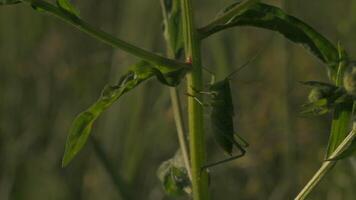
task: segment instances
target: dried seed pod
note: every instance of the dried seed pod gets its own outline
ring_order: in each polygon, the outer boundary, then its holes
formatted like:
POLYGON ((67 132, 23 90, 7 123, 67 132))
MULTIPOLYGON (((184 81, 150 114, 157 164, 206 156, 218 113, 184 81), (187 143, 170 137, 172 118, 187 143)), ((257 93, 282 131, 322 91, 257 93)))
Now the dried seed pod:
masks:
POLYGON ((349 66, 345 72, 343 81, 344 87, 346 91, 349 95, 356 96, 356 66, 354 65, 350 66, 349 66))
POLYGON ((308 99, 310 103, 317 102, 319 100, 320 100, 325 97, 325 95, 322 89, 318 88, 313 88, 310 92, 308 96, 308 99))
POLYGON ((322 82, 314 81, 307 81, 305 82, 300 82, 303 84, 312 87, 312 89, 309 94, 308 97, 309 102, 312 103, 316 102, 324 98, 327 98, 333 95, 333 94, 337 88, 337 87, 331 84, 322 82))
POLYGON ((157 174, 161 183, 166 194, 170 196, 175 197, 181 196, 186 194, 190 195, 192 191, 191 184, 190 180, 189 179, 187 170, 184 165, 184 160, 183 162, 182 154, 180 150, 178 150, 174 156, 174 157, 168 160, 163 162, 160 166, 157 171, 157 174))

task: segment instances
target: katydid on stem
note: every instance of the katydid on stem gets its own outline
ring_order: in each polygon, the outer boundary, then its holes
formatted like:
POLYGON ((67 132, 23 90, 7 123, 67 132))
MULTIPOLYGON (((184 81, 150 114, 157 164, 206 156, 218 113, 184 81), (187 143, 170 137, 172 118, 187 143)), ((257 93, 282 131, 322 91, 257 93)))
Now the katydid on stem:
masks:
POLYGON ((215 139, 224 152, 230 155, 231 157, 226 159, 215 162, 202 166, 202 169, 207 169, 239 158, 245 155, 246 151, 245 148, 248 147, 248 143, 242 137, 235 133, 234 127, 233 125, 234 109, 231 91, 230 82, 231 78, 238 72, 243 69, 256 59, 260 52, 259 52, 240 67, 231 73, 224 79, 220 81, 215 82, 215 77, 213 73, 206 69, 210 73, 212 74, 212 80, 209 86, 209 91, 195 91, 198 93, 209 95, 211 99, 209 104, 205 104, 195 96, 188 94, 190 96, 202 105, 209 106, 212 108, 210 116, 211 123, 214 136, 215 139), (234 146, 241 152, 236 155, 232 155, 234 146))

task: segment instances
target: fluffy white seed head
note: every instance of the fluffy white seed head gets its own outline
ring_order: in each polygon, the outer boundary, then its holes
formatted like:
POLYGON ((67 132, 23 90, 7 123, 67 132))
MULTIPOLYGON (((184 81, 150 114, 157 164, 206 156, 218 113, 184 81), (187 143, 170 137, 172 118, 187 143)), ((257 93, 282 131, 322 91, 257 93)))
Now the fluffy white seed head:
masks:
POLYGON ((317 88, 313 88, 310 92, 308 96, 309 103, 310 102, 312 103, 317 101, 325 97, 325 95, 323 91, 321 89, 317 88))
POLYGON ((343 81, 344 87, 348 94, 353 95, 351 96, 356 96, 356 66, 349 66, 347 70, 345 72, 343 81))

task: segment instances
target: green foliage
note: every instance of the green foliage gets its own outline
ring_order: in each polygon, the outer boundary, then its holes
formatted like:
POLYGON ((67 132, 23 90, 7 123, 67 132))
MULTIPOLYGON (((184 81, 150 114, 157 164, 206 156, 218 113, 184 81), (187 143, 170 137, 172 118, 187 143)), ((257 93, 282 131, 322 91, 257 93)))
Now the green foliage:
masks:
POLYGON ((0 5, 5 5, 16 4, 22 2, 19 0, 0 0, 0 5))
POLYGON ((178 58, 183 50, 183 26, 181 18, 181 13, 180 0, 162 0, 163 4, 164 20, 163 19, 164 29, 164 36, 168 44, 166 45, 170 47, 168 49, 173 52, 169 52, 176 58, 178 58))
POLYGON ((157 171, 157 174, 165 192, 166 192, 167 195, 175 197, 184 195, 185 194, 190 194, 192 190, 191 187, 191 183, 188 176, 186 168, 185 168, 182 154, 180 150, 178 150, 174 156, 174 157, 168 160, 163 162, 160 166, 157 171))
POLYGON ((56 2, 58 6, 58 7, 67 12, 78 17, 79 17, 79 12, 72 3, 71 4, 69 0, 57 0, 56 2))
POLYGON ((78 115, 73 122, 71 127, 69 133, 66 144, 64 156, 63 157, 62 166, 68 165, 69 163, 83 147, 85 144, 91 131, 94 121, 106 110, 114 103, 125 93, 131 90, 137 86, 142 82, 154 76, 162 83, 170 86, 174 86, 179 83, 185 73, 185 69, 180 69, 175 71, 162 67, 156 67, 144 61, 141 61, 133 66, 131 70, 126 74, 122 76, 118 84, 113 86, 107 86, 103 89, 102 94, 98 100, 86 110, 78 115))
MULTIPOLYGON (((171 50, 172 58, 179 58, 183 48, 182 26, 181 15, 185 18, 185 28, 187 58, 193 60, 194 70, 188 80, 188 86, 200 88, 202 84, 200 59, 200 47, 198 39, 203 39, 216 32, 235 26, 253 26, 272 30, 280 33, 293 42, 304 46, 323 62, 327 64, 330 77, 335 85, 318 82, 310 82, 304 83, 312 87, 308 103, 304 105, 302 113, 307 114, 319 115, 334 110, 333 122, 329 142, 328 154, 334 151, 343 140, 349 128, 353 99, 356 93, 354 69, 344 75, 344 71, 347 67, 347 55, 342 49, 338 50, 324 37, 307 24, 276 7, 260 3, 256 0, 249 0, 234 4, 224 9, 211 24, 199 30, 197 39, 191 5, 191 1, 185 0, 162 0, 166 13, 164 24, 165 36, 171 50), (341 86, 344 79, 344 88, 341 86), (181 4, 184 9, 180 10, 181 4)), ((111 86, 106 86, 103 90, 100 98, 86 110, 76 117, 70 129, 62 165, 66 166, 84 146, 89 136, 95 120, 125 93, 131 90, 144 81, 154 77, 163 84, 170 86, 177 86, 191 65, 174 60, 168 59, 132 45, 92 26, 78 18, 79 13, 69 0, 57 0, 57 6, 42 0, 22 0, 31 4, 36 10, 45 11, 61 19, 82 31, 114 47, 122 49, 140 58, 152 62, 142 62, 136 65, 126 74, 122 76, 118 84, 111 86)), ((233 114, 233 106, 229 81, 226 79, 220 82, 214 83, 210 88, 213 94, 211 121, 215 138, 223 150, 231 155, 234 144, 240 146, 234 139, 233 114)), ((193 181, 196 188, 201 186, 206 179, 197 172, 205 158, 204 136, 202 123, 203 113, 201 107, 194 102, 190 101, 189 108, 190 130, 192 145, 192 166, 194 173, 193 181)), ((159 170, 159 176, 167 193, 173 196, 191 192, 190 183, 180 155, 175 157, 163 163, 159 170)), ((356 150, 354 139, 345 151, 332 159, 336 160, 349 156, 356 150)), ((0 5, 20 3, 20 0, 0 0, 0 5)), ((196 196, 206 196, 207 190, 198 188, 195 193, 201 193, 196 196)))
MULTIPOLYGON (((350 129, 350 124, 352 116, 353 102, 349 101, 341 104, 336 105, 334 110, 332 122, 330 135, 326 155, 327 159, 335 151, 338 146, 344 139, 348 133, 350 129)), ((348 55, 339 43, 338 46, 338 61, 339 59, 337 70, 334 76, 332 76, 336 86, 341 87, 343 86, 343 82, 345 71, 348 67, 349 63, 348 62, 348 55)))
POLYGON ((331 160, 333 161, 347 158, 355 155, 356 151, 356 137, 355 137, 350 144, 346 147, 344 151, 343 151, 335 157, 333 158, 327 160, 331 160))
MULTIPOLYGON (((321 60, 325 63, 328 64, 331 74, 336 73, 336 65, 338 62, 338 52, 332 43, 308 25, 295 17, 287 14, 279 8, 269 5, 261 3, 258 3, 243 12, 239 12, 234 16, 217 24, 212 24, 199 29, 201 37, 204 38, 214 33, 231 27, 240 26, 252 26, 271 30, 279 32, 294 43, 301 44, 309 50, 321 60)), ((235 6, 230 6, 224 11, 227 12, 235 6)))
POLYGON ((346 93, 344 89, 328 83, 319 82, 315 81, 308 81, 306 82, 301 82, 305 85, 312 87, 312 89, 308 97, 309 102, 303 105, 300 114, 304 116, 313 116, 322 115, 328 113, 334 109, 338 105, 348 104, 353 102, 352 97, 346 93))

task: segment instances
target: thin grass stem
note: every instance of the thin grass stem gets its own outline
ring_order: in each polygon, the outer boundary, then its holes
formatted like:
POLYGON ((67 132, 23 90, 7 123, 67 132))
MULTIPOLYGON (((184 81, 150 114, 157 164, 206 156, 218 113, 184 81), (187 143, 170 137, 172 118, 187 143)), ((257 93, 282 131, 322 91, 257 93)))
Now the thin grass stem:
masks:
POLYGON ((336 157, 347 148, 349 147, 350 141, 351 143, 356 136, 356 124, 354 121, 353 128, 353 129, 347 136, 338 146, 333 153, 331 153, 330 157, 326 160, 323 163, 319 169, 314 175, 308 182, 294 200, 304 200, 314 189, 318 184, 331 169, 336 164, 337 160, 332 160, 336 157))

